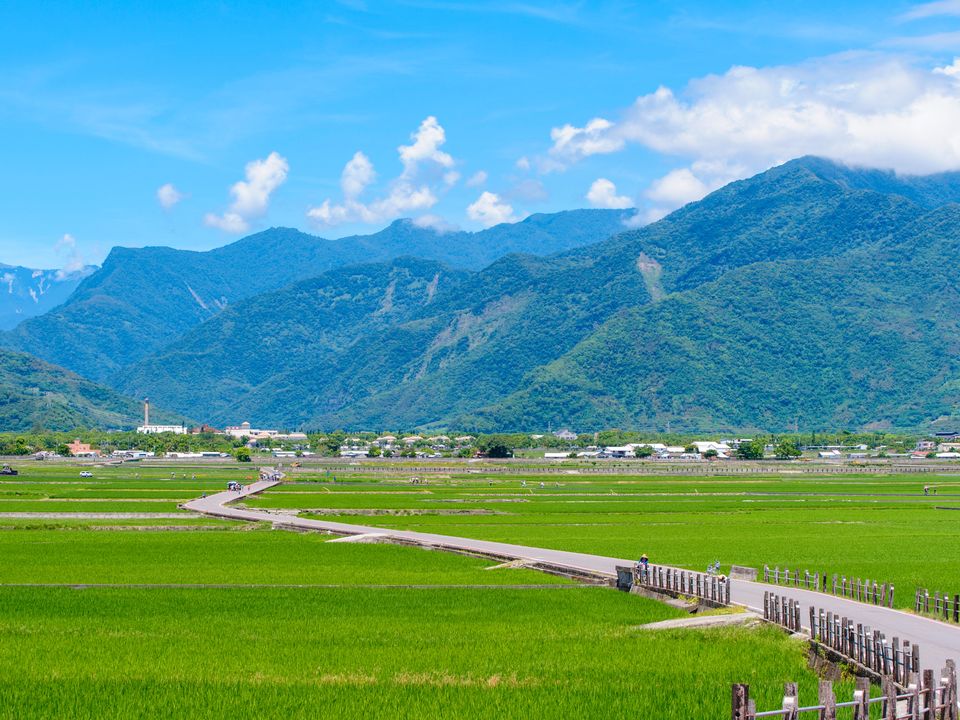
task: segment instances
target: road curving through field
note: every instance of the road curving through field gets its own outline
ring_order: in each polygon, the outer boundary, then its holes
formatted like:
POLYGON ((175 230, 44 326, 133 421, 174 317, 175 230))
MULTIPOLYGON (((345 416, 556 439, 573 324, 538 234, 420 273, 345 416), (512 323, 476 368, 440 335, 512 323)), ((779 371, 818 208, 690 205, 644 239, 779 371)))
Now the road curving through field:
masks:
MULTIPOLYGON (((303 530, 325 531, 349 536, 375 534, 424 546, 457 551, 480 553, 530 564, 552 565, 567 569, 574 573, 600 574, 615 579, 617 566, 632 565, 632 560, 429 533, 402 531, 322 520, 276 515, 269 512, 231 507, 232 503, 277 485, 279 481, 259 481, 239 491, 227 491, 184 503, 183 508, 214 517, 271 523, 278 527, 303 530)), ((749 581, 733 580, 731 588, 731 600, 756 612, 762 612, 764 592, 773 590, 799 602, 805 607, 813 606, 881 631, 889 638, 896 637, 921 646, 921 666, 940 672, 948 658, 960 660, 960 627, 899 610, 875 606, 800 588, 778 587, 749 581)), ((808 622, 807 613, 801 613, 801 620, 808 622)))

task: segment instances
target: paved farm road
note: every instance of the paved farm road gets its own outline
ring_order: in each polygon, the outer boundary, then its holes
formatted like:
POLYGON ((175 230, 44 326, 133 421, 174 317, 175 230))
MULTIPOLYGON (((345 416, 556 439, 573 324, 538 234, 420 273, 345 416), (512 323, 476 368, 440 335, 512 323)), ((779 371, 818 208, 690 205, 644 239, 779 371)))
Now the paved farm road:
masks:
MULTIPOLYGON (((409 540, 415 543, 488 553, 515 559, 543 562, 616 576, 615 566, 632 565, 632 560, 427 533, 388 530, 381 528, 278 515, 267 512, 230 507, 229 503, 270 488, 278 483, 271 481, 261 481, 248 486, 241 492, 228 491, 188 502, 184 507, 203 514, 226 518, 269 522, 310 530, 324 530, 346 535, 377 534, 409 540)), ((781 593, 802 603, 801 619, 806 630, 809 623, 809 605, 844 616, 882 632, 889 638, 896 637, 921 646, 921 666, 939 672, 948 658, 960 660, 960 627, 897 610, 874 606, 818 592, 793 588, 780 588, 781 593)), ((736 603, 762 613, 764 591, 773 589, 770 585, 739 580, 733 580, 731 588, 731 599, 736 603)))

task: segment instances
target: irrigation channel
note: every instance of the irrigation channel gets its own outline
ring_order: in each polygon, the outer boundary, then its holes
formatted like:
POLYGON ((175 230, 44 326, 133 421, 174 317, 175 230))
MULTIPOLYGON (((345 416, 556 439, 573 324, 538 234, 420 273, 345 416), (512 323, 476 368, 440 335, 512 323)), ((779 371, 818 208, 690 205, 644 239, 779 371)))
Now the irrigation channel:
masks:
MULTIPOLYGON (((507 561, 521 561, 530 567, 565 572, 573 576, 600 578, 612 581, 617 577, 617 566, 633 566, 633 560, 428 533, 390 530, 382 528, 287 516, 281 517, 269 512, 231 507, 232 503, 275 486, 280 481, 258 481, 238 491, 227 491, 187 502, 182 507, 208 516, 269 523, 280 529, 328 532, 346 536, 363 536, 456 552, 477 554, 507 561)), ((881 631, 890 637, 906 638, 922 648, 922 667, 943 668, 948 660, 960 657, 960 627, 895 609, 870 604, 802 588, 782 588, 796 602, 832 613, 836 617, 849 617, 881 631)), ((765 592, 769 594, 772 585, 736 579, 731 581, 731 602, 763 616, 765 592)), ((809 620, 800 615, 800 629, 809 632, 809 620)))

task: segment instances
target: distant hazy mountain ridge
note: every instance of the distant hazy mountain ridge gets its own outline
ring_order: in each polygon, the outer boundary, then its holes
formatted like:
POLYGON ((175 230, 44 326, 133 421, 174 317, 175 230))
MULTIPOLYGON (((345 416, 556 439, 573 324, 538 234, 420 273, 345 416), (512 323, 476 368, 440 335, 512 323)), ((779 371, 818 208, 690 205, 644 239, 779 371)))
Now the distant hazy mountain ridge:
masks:
POLYGON ((231 304, 343 266, 372 262, 381 262, 408 255, 444 262, 453 267, 478 269, 511 252, 551 253, 598 241, 622 229, 628 211, 582 210, 545 215, 534 215, 519 223, 501 225, 476 233, 459 232, 443 233, 402 220, 373 235, 327 240, 286 228, 272 228, 210 252, 194 252, 154 246, 140 249, 114 248, 98 271, 87 277, 63 306, 43 316, 28 321, 0 338, 0 345, 27 352, 100 381, 108 381, 120 369, 157 350, 231 304))
POLYGON ((21 266, 11 266, 0 263, 0 330, 11 329, 23 320, 43 314, 64 302, 76 288, 83 279, 95 271, 96 267, 88 267, 78 271, 72 272, 26 268, 21 266))

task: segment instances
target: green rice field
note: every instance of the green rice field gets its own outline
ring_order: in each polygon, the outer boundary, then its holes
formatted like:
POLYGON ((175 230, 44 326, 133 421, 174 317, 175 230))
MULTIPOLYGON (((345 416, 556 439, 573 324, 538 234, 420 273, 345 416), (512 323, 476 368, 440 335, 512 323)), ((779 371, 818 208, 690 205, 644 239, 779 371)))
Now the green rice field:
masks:
MULTIPOLYGON (((730 683, 747 681, 762 710, 779 707, 783 681, 799 681, 803 703, 815 701, 817 677, 808 669, 803 645, 769 626, 647 632, 638 626, 686 614, 655 601, 470 557, 392 545, 331 542, 331 535, 274 530, 270 526, 197 517, 177 505, 251 474, 249 467, 208 465, 174 470, 146 465, 93 468, 94 478, 80 479, 77 465, 23 466, 21 477, 0 479, 0 718, 577 717, 719 718, 728 714, 730 683)), ((644 551, 656 561, 700 569, 712 560, 858 574, 897 583, 901 604, 916 584, 952 590, 960 565, 950 552, 932 552, 955 543, 960 514, 936 507, 960 506, 960 477, 892 475, 695 477, 457 474, 417 478, 400 465, 389 473, 305 471, 246 505, 380 527, 418 530, 632 558, 644 551), (898 563, 877 548, 889 545, 915 561, 898 563), (924 484, 937 485, 938 496, 923 497, 924 484)))

